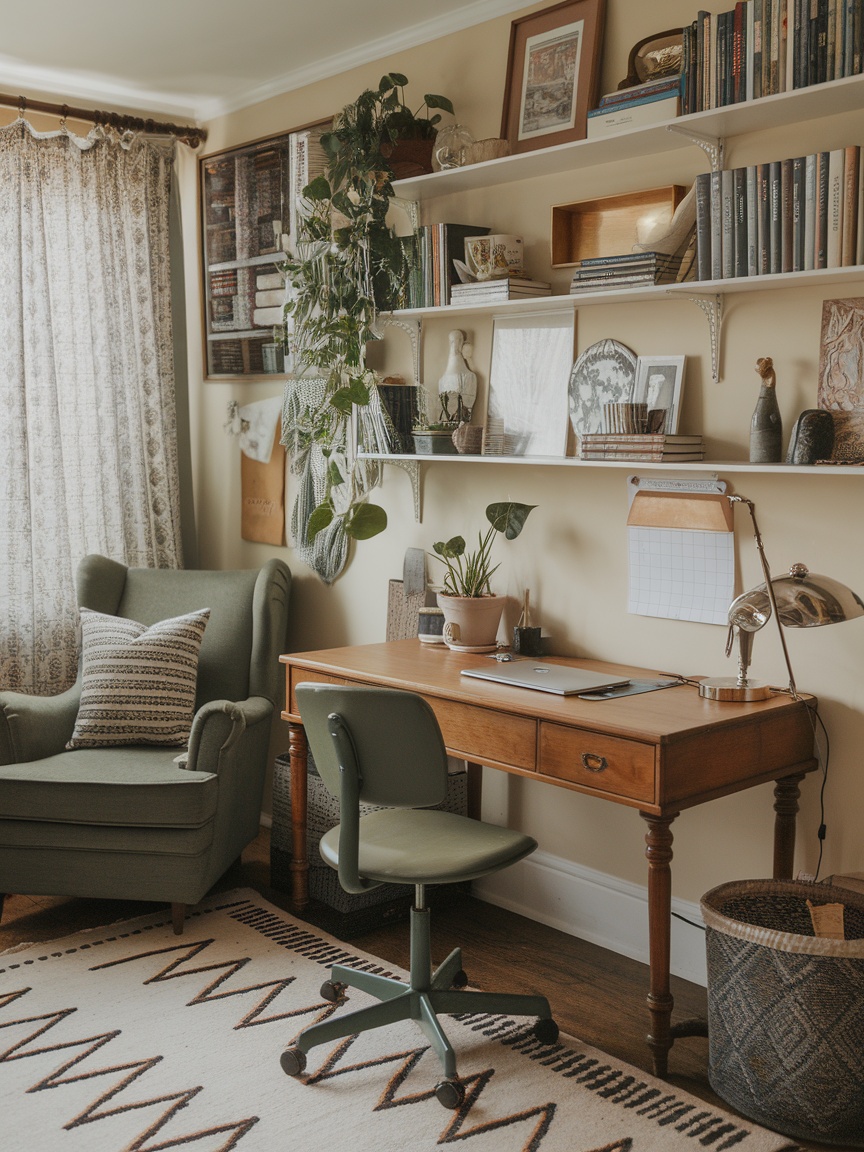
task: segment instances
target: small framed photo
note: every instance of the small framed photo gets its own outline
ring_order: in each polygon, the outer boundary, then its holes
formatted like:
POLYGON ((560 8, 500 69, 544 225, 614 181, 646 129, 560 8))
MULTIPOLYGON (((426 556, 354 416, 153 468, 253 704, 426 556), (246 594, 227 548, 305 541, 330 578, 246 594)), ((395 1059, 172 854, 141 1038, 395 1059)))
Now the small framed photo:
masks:
POLYGON ((635 386, 633 400, 639 403, 647 403, 650 421, 650 411, 665 409, 666 417, 661 430, 666 434, 671 435, 677 434, 679 429, 681 395, 683 383, 685 356, 640 356, 637 361, 635 386))
POLYGON ((605 0, 568 0, 512 21, 502 121, 501 137, 508 139, 513 154, 586 138, 587 111, 597 103, 605 8, 605 0))

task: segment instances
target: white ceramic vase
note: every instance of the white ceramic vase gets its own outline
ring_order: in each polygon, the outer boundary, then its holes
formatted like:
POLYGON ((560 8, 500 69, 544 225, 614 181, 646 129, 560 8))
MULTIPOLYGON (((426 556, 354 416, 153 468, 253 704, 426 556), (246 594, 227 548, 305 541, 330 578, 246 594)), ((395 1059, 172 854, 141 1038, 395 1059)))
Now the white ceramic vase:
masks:
POLYGON ((444 615, 444 638, 449 647, 456 649, 495 648, 498 630, 506 599, 504 596, 490 595, 479 597, 463 597, 439 592, 436 597, 444 615))

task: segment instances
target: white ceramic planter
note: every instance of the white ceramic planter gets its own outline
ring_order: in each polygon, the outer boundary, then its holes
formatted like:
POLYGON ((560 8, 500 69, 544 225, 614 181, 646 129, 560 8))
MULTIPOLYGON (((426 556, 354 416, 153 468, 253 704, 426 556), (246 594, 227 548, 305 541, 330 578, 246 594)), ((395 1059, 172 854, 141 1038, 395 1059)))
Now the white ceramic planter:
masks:
POLYGON ((496 644, 497 634, 506 599, 502 596, 462 597, 439 592, 436 597, 444 615, 444 638, 449 647, 456 649, 493 648, 496 644))

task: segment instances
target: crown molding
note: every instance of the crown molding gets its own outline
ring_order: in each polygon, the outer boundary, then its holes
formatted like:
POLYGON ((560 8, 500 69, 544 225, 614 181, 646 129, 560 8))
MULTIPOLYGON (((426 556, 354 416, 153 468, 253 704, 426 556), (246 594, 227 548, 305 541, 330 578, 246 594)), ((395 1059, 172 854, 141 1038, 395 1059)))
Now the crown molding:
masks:
POLYGON ((205 122, 340 74, 403 50, 412 48, 497 17, 530 7, 524 0, 477 0, 453 12, 436 16, 384 37, 380 37, 350 49, 290 71, 276 80, 267 82, 236 96, 208 101, 197 106, 195 113, 200 121, 205 122))

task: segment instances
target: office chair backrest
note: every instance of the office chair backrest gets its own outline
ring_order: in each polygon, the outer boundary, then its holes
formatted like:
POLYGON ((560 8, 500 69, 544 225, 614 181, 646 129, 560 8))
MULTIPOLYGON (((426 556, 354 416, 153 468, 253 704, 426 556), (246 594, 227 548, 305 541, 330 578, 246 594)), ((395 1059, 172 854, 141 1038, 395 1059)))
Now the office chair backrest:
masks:
POLYGON ((342 793, 340 763, 351 770, 346 761, 355 758, 360 777, 359 798, 364 803, 394 807, 424 807, 437 804, 445 800, 447 784, 447 757, 438 723, 432 710, 420 696, 406 691, 378 688, 348 687, 302 683, 296 686, 296 699, 316 766, 326 787, 338 799, 342 793), (335 714, 341 721, 330 720, 335 714))

